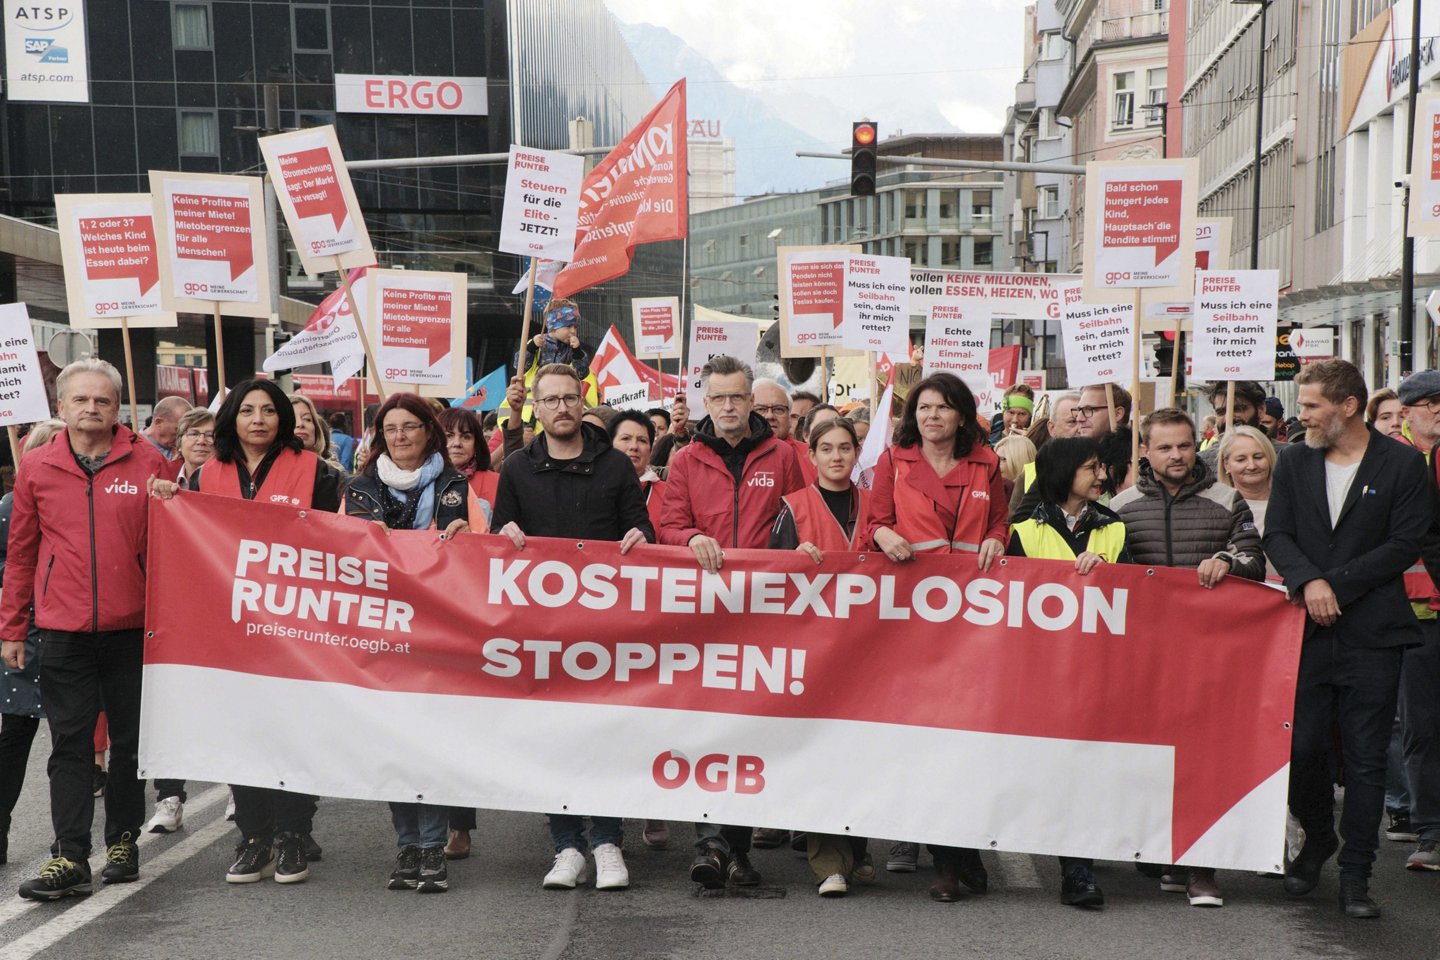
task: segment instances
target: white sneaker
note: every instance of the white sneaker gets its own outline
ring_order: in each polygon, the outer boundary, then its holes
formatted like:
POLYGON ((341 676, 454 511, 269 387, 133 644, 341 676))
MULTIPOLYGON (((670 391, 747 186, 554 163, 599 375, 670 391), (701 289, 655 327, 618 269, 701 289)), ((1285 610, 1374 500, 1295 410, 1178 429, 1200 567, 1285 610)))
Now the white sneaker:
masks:
POLYGON ((567 848, 555 856, 553 866, 544 879, 542 885, 545 889, 572 889, 587 880, 587 864, 584 856, 575 848, 567 848))
POLYGON ((848 894, 848 885, 846 879, 839 873, 828 876, 819 886, 819 895, 823 897, 839 897, 848 894))
POLYGON ((629 886, 629 876, 621 850, 617 845, 608 843, 596 846, 593 852, 596 865, 596 874, 595 889, 600 890, 615 890, 624 889, 629 886))
POLYGON ((236 805, 233 792, 231 792, 228 799, 225 812, 225 820, 234 822, 236 814, 236 805))
POLYGON ((155 807, 153 816, 145 827, 146 832, 165 834, 176 832, 182 826, 183 818, 183 802, 177 797, 167 797, 157 801, 155 807))

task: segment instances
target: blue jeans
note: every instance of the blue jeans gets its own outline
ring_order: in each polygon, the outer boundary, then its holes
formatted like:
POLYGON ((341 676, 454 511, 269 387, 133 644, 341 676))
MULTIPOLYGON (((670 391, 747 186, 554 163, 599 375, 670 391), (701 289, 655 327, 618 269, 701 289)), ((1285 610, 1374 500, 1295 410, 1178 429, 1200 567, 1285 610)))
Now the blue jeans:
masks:
MULTIPOLYGON (((588 848, 584 831, 583 817, 569 814, 549 814, 549 825, 555 852, 558 853, 568 848, 573 848, 584 854, 588 848)), ((590 838, 595 846, 606 844, 623 845, 623 824, 621 818, 596 816, 591 818, 590 838)))
POLYGON ((448 840, 449 816, 450 807, 421 803, 402 803, 389 803, 400 849, 412 846, 424 848, 443 847, 448 840))
MULTIPOLYGON (((1411 800, 1408 785, 1408 779, 1402 745, 1402 723, 1397 715, 1392 731, 1386 755, 1387 764, 1386 781, 1385 808, 1388 813, 1409 815, 1411 800)), ((1402 666, 1402 683, 1404 674, 1402 666)), ((1403 702, 1403 687, 1401 697, 1403 702)))

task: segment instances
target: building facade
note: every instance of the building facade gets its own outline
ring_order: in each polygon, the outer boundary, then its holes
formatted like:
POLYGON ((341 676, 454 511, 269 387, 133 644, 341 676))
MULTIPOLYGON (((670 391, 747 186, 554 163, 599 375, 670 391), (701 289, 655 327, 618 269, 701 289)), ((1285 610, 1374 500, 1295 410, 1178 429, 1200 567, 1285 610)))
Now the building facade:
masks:
POLYGON ((693 211, 690 222, 690 269, 692 303, 731 314, 764 319, 775 317, 778 306, 777 247, 820 244, 819 191, 767 195, 697 213, 693 211))

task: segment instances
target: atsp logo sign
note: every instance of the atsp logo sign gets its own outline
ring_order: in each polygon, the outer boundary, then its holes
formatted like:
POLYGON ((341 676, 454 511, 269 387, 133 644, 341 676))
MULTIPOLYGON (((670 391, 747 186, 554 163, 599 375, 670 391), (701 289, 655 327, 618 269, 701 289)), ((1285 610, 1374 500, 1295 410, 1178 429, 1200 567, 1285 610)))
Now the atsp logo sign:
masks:
POLYGON ((33 30, 52 30, 67 26, 74 18, 74 9, 61 5, 35 4, 16 6, 13 18, 14 24, 33 30))
POLYGON ((684 754, 671 750, 658 755, 652 763, 652 777, 657 785, 666 790, 677 790, 692 782, 703 791, 714 793, 732 792, 743 795, 753 795, 761 793, 765 786, 763 758, 747 755, 732 756, 717 753, 704 755, 692 764, 684 754))

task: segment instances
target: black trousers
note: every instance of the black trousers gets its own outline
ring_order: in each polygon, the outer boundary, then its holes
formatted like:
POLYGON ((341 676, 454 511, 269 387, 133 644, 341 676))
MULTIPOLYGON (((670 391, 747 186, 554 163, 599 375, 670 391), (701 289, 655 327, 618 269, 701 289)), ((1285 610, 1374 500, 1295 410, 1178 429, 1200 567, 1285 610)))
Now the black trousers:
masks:
POLYGON ((157 802, 164 799, 173 797, 178 799, 183 803, 187 798, 185 787, 186 780, 162 779, 155 779, 154 784, 157 802))
POLYGON ((1386 754, 1395 713, 1402 660, 1402 648, 1368 648, 1342 644, 1331 630, 1319 629, 1302 644, 1295 706, 1289 805, 1309 837, 1326 836, 1334 830, 1334 797, 1332 783, 1332 730, 1338 723, 1345 766, 1345 795, 1339 831, 1343 845, 1337 858, 1342 876, 1368 879, 1378 846, 1378 832, 1384 809, 1386 754))
POLYGON ((265 844, 271 843, 277 834, 293 833, 300 834, 312 832, 314 815, 317 808, 318 797, 275 789, 238 785, 231 785, 235 803, 235 821, 245 841, 256 839, 265 844))
POLYGON ((1401 676, 1400 709, 1402 720, 1402 743, 1405 771, 1409 787, 1411 824, 1422 840, 1440 840, 1440 628, 1440 621, 1430 621, 1424 624, 1427 635, 1426 644, 1405 651, 1401 676))
POLYGON ((110 761, 104 804, 106 817, 104 836, 106 846, 139 836, 145 817, 145 784, 137 776, 143 645, 142 630, 77 633, 41 630, 44 662, 40 680, 42 697, 53 742, 48 767, 54 835, 53 855, 85 860, 91 854, 91 826, 94 815, 93 777, 95 724, 103 702, 109 725, 110 761))
POLYGON ((449 812, 449 829, 460 831, 473 831, 477 829, 476 808, 450 807, 449 812))
POLYGON ((0 719, 0 838, 8 833, 13 811, 23 786, 32 743, 39 726, 40 718, 32 716, 16 714, 4 714, 0 719))

